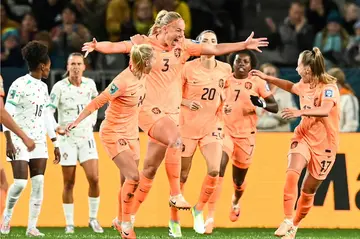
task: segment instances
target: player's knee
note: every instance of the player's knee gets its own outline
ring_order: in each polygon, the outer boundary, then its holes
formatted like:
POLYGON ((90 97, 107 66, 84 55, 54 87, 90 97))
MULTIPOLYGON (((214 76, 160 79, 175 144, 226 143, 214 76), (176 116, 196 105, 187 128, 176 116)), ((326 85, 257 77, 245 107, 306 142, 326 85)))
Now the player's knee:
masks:
POLYGON ((244 184, 244 180, 242 179, 235 179, 237 178, 233 179, 234 186, 239 187, 239 188, 244 184))
POLYGON ((208 175, 212 177, 217 177, 219 174, 219 170, 212 170, 208 172, 208 175))
POLYGON ((303 187, 302 190, 304 193, 309 194, 315 194, 317 190, 317 188, 315 187, 303 187))
POLYGON ((94 175, 90 177, 88 178, 90 179, 88 179, 90 187, 97 187, 99 182, 99 178, 98 175, 94 175))
POLYGON ((137 171, 129 173, 129 175, 127 177, 128 179, 133 181, 138 182, 140 180, 139 173, 140 172, 137 171))
POLYGON ((19 194, 23 191, 27 184, 27 181, 29 180, 23 179, 14 179, 13 187, 14 193, 15 194, 19 194))
POLYGON ((75 181, 73 180, 69 180, 65 182, 64 185, 64 190, 67 191, 72 191, 74 187, 75 183, 75 181))
POLYGON ((158 168, 154 166, 150 165, 146 165, 148 166, 142 170, 144 171, 142 171, 144 176, 149 179, 153 179, 154 178, 158 168))
POLYGON ((186 182, 188 178, 188 172, 186 171, 181 171, 180 176, 180 182, 182 183, 186 183, 186 182))

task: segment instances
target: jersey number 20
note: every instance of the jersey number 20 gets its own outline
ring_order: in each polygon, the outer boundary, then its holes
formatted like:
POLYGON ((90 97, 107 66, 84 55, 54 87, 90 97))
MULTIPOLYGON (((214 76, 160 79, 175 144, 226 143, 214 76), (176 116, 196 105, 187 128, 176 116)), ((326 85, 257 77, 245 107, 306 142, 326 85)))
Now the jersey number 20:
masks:
POLYGON ((203 89, 205 92, 201 97, 202 100, 214 100, 216 92, 216 89, 214 88, 203 88, 203 89))

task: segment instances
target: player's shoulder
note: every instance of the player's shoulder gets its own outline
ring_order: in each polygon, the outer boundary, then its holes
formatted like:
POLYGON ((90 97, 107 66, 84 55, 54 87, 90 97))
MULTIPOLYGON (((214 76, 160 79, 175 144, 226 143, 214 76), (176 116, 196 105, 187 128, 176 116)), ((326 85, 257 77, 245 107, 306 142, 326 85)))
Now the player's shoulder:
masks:
POLYGON ((82 82, 85 82, 83 83, 88 84, 92 86, 95 85, 95 81, 91 78, 86 77, 82 77, 82 82))
POLYGON ((198 58, 188 61, 184 64, 184 68, 189 69, 189 68, 193 68, 200 64, 200 58, 198 58))
POLYGON ((217 60, 217 63, 220 69, 225 70, 223 71, 231 73, 232 72, 232 68, 231 65, 225 62, 224 62, 217 60))
POLYGON ((18 77, 11 85, 12 86, 16 86, 20 87, 26 85, 24 84, 29 84, 27 83, 31 80, 28 74, 26 74, 26 75, 18 77))
POLYGON ((69 84, 68 78, 66 77, 59 81, 54 84, 53 88, 63 88, 69 84))

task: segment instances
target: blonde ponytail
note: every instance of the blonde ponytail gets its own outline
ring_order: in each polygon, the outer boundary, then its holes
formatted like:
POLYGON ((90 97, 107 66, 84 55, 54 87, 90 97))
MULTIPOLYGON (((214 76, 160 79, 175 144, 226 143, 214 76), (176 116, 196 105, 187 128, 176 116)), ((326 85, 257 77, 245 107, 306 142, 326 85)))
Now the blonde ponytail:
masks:
POLYGON ((174 21, 178 19, 182 19, 181 15, 179 13, 171 11, 169 12, 165 10, 161 10, 157 15, 155 21, 153 25, 150 29, 149 31, 149 35, 154 35, 159 33, 161 28, 164 26, 169 24, 174 21))
POLYGON ((145 70, 146 66, 146 62, 149 62, 153 56, 153 47, 147 44, 141 44, 139 45, 134 45, 131 50, 130 55, 131 60, 132 64, 132 71, 135 76, 139 78, 141 78, 145 70))

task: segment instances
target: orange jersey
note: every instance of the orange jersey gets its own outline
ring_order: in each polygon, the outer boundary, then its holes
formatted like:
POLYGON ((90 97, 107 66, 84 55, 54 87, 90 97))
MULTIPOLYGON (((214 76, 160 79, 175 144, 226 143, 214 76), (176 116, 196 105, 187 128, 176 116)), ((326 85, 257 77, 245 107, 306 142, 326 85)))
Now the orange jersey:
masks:
POLYGON ((244 138, 248 137, 256 132, 257 117, 256 112, 256 106, 253 105, 250 99, 250 95, 253 95, 265 98, 269 97, 272 94, 269 87, 265 81, 259 78, 254 76, 250 78, 244 79, 237 79, 232 76, 228 78, 227 83, 225 89, 225 100, 224 104, 231 106, 232 110, 230 114, 223 114, 223 118, 225 125, 225 133, 229 134, 230 136, 240 138, 244 138))
POLYGON ((145 95, 145 74, 140 80, 136 78, 128 67, 124 71, 117 75, 111 84, 85 108, 91 112, 92 112, 104 105, 105 103, 110 102, 105 114, 105 119, 101 126, 101 132, 105 139, 107 134, 109 134, 109 141, 118 139, 110 139, 110 135, 115 133, 121 135, 122 138, 127 139, 137 139, 139 135, 138 124, 139 107, 144 99, 145 95))
MULTIPOLYGON (((191 56, 199 56, 201 52, 201 44, 195 43, 188 39, 185 39, 179 46, 172 49, 169 49, 159 44, 156 39, 156 36, 151 36, 149 37, 144 37, 144 41, 143 44, 151 44, 155 50, 156 63, 153 66, 151 71, 147 76, 146 87, 147 91, 147 95, 144 101, 144 108, 150 108, 157 107, 161 109, 166 113, 179 113, 182 98, 181 97, 181 71, 187 59, 191 56)), ((128 45, 126 49, 129 49, 128 45)))
POLYGON ((5 95, 3 85, 3 80, 1 76, 0 79, 0 97, 4 97, 5 95))
POLYGON ((314 152, 319 155, 329 154, 329 153, 333 154, 337 152, 339 141, 340 104, 340 94, 336 84, 320 84, 316 87, 312 89, 310 88, 310 84, 305 84, 302 80, 293 86, 292 90, 295 94, 299 95, 301 108, 304 109, 309 109, 321 106, 322 102, 329 101, 333 102, 334 106, 331 110, 328 117, 308 117, 306 116, 302 117, 300 124, 296 128, 294 132, 297 139, 304 139, 314 152))
POLYGON ((214 130, 219 119, 217 112, 221 102, 221 95, 225 85, 225 81, 231 73, 231 67, 229 64, 218 61, 216 61, 216 67, 210 70, 202 66, 200 58, 198 58, 185 64, 182 72, 183 94, 182 98, 187 100, 196 101, 201 104, 202 108, 196 111, 192 111, 187 107, 181 106, 180 123, 181 137, 198 139, 203 137, 210 132, 214 130))

